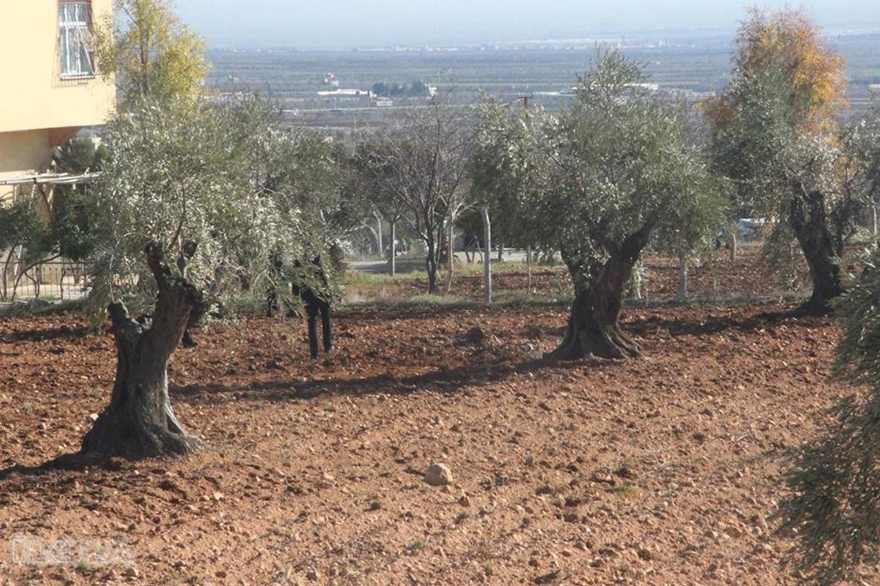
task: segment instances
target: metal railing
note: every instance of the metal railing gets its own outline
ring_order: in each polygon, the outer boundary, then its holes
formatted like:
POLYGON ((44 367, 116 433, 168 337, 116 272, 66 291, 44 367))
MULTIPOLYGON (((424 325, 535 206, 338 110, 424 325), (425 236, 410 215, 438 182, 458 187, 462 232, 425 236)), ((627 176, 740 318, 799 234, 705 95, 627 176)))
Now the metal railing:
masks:
POLYGON ((87 267, 83 264, 59 259, 46 261, 29 267, 23 266, 19 261, 7 259, 0 266, 0 301, 7 302, 22 299, 39 298, 49 300, 71 300, 83 298, 88 292, 86 285, 87 281, 87 267))

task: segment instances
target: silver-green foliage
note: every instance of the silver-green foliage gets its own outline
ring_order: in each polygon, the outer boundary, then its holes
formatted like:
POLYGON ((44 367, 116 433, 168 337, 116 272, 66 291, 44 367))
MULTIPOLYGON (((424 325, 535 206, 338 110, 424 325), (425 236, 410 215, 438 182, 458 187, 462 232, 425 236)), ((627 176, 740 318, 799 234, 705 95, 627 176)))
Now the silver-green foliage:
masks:
MULTIPOLYGON (((586 266, 602 263, 636 232, 660 230, 667 234, 683 234, 686 227, 709 229, 702 220, 706 208, 717 209, 717 187, 707 170, 703 155, 682 106, 665 101, 650 89, 640 65, 615 52, 598 53, 592 68, 579 81, 575 103, 559 116, 531 115, 527 133, 513 127, 516 136, 525 136, 518 146, 530 155, 526 157, 508 147, 507 159, 518 172, 530 175, 525 193, 530 196, 529 211, 532 230, 541 243, 560 249, 566 257, 586 266)), ((697 239, 702 230, 687 233, 687 240, 697 239)))
POLYGON ((847 293, 835 303, 835 311, 844 329, 837 351, 834 370, 835 376, 856 386, 859 393, 839 401, 834 410, 836 418, 823 435, 807 443, 798 450, 786 481, 792 492, 781 504, 782 532, 797 532, 797 565, 817 583, 830 584, 853 578, 859 564, 876 562, 880 540, 880 251, 876 247, 865 260, 864 269, 847 293))
MULTIPOLYGON (((880 101, 873 95, 871 102, 864 116, 860 119, 845 127, 841 143, 846 153, 848 187, 855 193, 858 200, 871 215, 876 214, 880 201, 880 101)), ((872 222, 874 230, 873 236, 876 237, 876 224, 872 222)))
POLYGON ((320 239, 319 214, 304 212, 307 197, 319 192, 313 187, 314 177, 330 166, 322 143, 309 136, 292 136, 277 129, 274 106, 256 97, 217 104, 158 104, 120 115, 108 124, 106 138, 110 154, 95 190, 94 213, 99 219, 100 243, 96 256, 92 299, 102 308, 110 300, 134 298, 149 303, 155 290, 145 263, 144 248, 149 241, 159 242, 173 271, 186 241, 197 243, 196 255, 187 263, 185 278, 215 298, 248 288, 270 273, 270 252, 280 250, 291 256, 300 255, 306 243, 320 239))
POLYGON ((534 246, 541 244, 537 231, 533 204, 549 175, 546 165, 550 162, 548 158, 540 156, 539 145, 543 139, 543 130, 549 126, 550 121, 546 112, 538 107, 525 112, 493 99, 485 99, 478 107, 478 121, 471 174, 472 182, 478 204, 489 208, 493 233, 496 238, 500 236, 507 245, 534 246))
POLYGON ((737 188, 735 205, 744 213, 764 217, 785 219, 789 215, 792 198, 803 197, 803 192, 817 190, 828 195, 825 202, 828 213, 840 196, 840 189, 833 172, 841 154, 835 133, 830 130, 817 130, 806 122, 787 85, 787 73, 777 67, 767 66, 755 71, 738 74, 725 92, 725 99, 734 104, 723 125, 715 129, 712 144, 713 161, 716 168, 728 176, 737 188))

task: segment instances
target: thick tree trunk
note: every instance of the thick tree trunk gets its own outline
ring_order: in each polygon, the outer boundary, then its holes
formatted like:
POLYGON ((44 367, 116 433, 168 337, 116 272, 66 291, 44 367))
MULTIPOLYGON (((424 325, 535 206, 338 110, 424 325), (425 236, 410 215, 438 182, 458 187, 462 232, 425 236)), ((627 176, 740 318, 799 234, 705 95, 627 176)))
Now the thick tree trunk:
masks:
MULTIPOLYGON (((560 346, 546 357, 553 359, 572 360, 590 355, 611 358, 635 357, 642 354, 639 345, 620 328, 619 320, 626 286, 641 252, 648 240, 652 227, 648 225, 626 239, 603 265, 595 267, 587 274, 573 274, 576 291, 565 337, 560 346)), ((567 262, 572 271, 583 265, 579 262, 567 262)))
POLYGON ((641 349, 635 341, 622 331, 619 324, 619 318, 622 295, 611 290, 606 285, 600 285, 596 288, 588 288, 577 293, 571 309, 566 335, 559 347, 549 354, 548 358, 564 360, 573 360, 592 355, 600 357, 613 358, 635 357, 641 355, 641 349))
POLYGON ((117 372, 110 403, 83 439, 81 451, 134 459, 167 455, 182 456, 198 448, 200 441, 186 432, 177 420, 171 407, 168 394, 167 366, 172 353, 179 343, 192 314, 201 312, 203 303, 199 291, 184 279, 173 276, 162 262, 162 251, 152 243, 147 250, 148 261, 159 286, 159 294, 151 325, 146 327, 132 319, 122 303, 113 303, 109 307, 117 349, 117 372))
POLYGON ((804 198, 792 197, 791 207, 790 224, 799 243, 809 268, 813 288, 811 298, 801 308, 804 312, 815 315, 828 314, 830 301, 842 293, 839 262, 831 235, 828 229, 824 207, 824 198, 820 191, 811 191, 804 198))

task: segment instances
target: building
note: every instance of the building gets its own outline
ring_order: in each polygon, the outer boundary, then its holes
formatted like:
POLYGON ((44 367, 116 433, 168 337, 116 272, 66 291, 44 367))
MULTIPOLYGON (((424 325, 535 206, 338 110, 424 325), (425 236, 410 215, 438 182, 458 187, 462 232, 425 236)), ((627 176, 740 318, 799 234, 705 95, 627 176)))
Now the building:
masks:
POLYGON ((3 79, 0 101, 0 203, 28 193, 36 183, 27 183, 27 178, 46 171, 54 148, 62 144, 82 128, 104 124, 115 108, 115 83, 99 77, 91 40, 92 25, 111 14, 113 0, 51 0, 29 1, 0 1, 0 73, 3 79))
POLYGON ((333 90, 318 91, 317 95, 324 100, 324 102, 334 108, 340 107, 344 105, 370 106, 372 94, 369 90, 351 89, 346 89, 338 88, 333 90))

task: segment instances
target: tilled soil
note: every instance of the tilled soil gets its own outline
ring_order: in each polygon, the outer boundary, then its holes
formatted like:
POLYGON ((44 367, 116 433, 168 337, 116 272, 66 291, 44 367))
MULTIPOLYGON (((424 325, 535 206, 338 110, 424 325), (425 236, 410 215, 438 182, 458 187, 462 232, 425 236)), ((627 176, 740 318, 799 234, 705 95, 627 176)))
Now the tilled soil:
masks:
POLYGON ((774 533, 774 512, 782 494, 786 450, 817 434, 836 398, 853 391, 827 379, 839 328, 826 318, 791 318, 792 306, 766 302, 734 305, 654 306, 627 308, 622 322, 646 350, 644 359, 555 363, 540 358, 561 340, 567 314, 564 305, 342 307, 336 314, 336 349, 314 362, 309 359, 302 320, 258 317, 215 323, 199 332, 197 348, 177 350, 170 369, 172 403, 181 422, 204 441, 207 449, 184 459, 102 462, 75 469, 45 470, 38 467, 59 455, 75 452, 94 415, 106 405, 114 377, 115 351, 111 335, 90 333, 79 316, 0 317, 0 529, 8 542, 0 550, 0 584, 699 584, 764 585, 801 583, 797 573, 782 565, 792 544, 774 533), (444 463, 452 474, 451 484, 433 487, 424 480, 427 468, 444 463))

